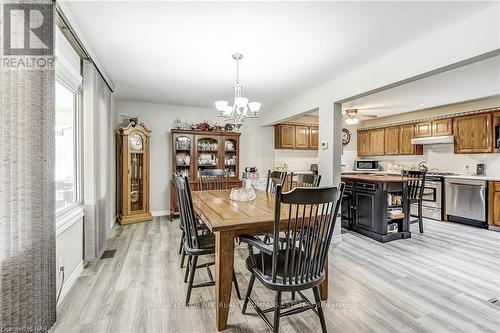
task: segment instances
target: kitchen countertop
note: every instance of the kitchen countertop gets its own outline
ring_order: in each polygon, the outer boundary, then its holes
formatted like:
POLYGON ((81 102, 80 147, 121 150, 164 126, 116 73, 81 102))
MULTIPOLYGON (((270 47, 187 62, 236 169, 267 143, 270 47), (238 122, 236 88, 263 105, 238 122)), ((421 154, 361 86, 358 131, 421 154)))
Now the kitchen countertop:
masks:
POLYGON ((475 175, 446 175, 448 176, 444 176, 444 178, 457 179, 471 179, 476 180, 495 181, 500 181, 500 177, 496 176, 497 177, 493 176, 475 175))
POLYGON ((374 174, 393 175, 399 175, 402 173, 388 171, 380 170, 373 171, 351 170, 346 170, 341 172, 342 175, 347 174, 374 174))
POLYGON ((400 175, 377 174, 367 174, 353 173, 351 174, 343 173, 340 178, 344 179, 358 181, 372 182, 379 183, 397 183, 409 181, 411 180, 411 178, 399 176, 400 175))

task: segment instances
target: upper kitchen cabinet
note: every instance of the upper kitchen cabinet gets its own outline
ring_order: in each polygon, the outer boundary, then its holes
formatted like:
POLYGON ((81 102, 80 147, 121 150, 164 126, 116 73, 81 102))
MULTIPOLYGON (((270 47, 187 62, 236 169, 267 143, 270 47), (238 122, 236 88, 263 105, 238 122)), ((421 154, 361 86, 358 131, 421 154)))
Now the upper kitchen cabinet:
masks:
POLYGON ((415 126, 415 138, 419 138, 430 137, 432 136, 432 123, 430 120, 429 122, 425 122, 417 123, 415 126))
POLYGON ((492 117, 491 113, 484 113, 475 115, 463 116, 454 118, 453 123, 454 138, 455 142, 454 147, 455 153, 489 153, 493 151, 492 138, 493 138, 492 123, 492 117))
POLYGON ((447 119, 442 119, 436 120, 432 122, 432 132, 433 136, 440 136, 453 135, 453 125, 452 127, 453 122, 452 118, 445 118, 447 119))
POLYGON ((370 131, 358 131, 357 134, 357 152, 358 156, 363 157, 370 156, 370 131))
POLYGON ((415 136, 415 126, 416 125, 412 124, 399 125, 400 132, 399 145, 399 155, 423 155, 423 145, 412 145, 411 141, 415 136))
POLYGON ((309 147, 309 127, 307 126, 295 126, 295 149, 308 149, 309 147))
POLYGON ((295 149, 295 125, 279 124, 275 126, 275 149, 295 149))
POLYGON ((309 148, 312 149, 318 149, 319 135, 319 128, 317 127, 309 127, 309 148))
POLYGON ((286 149, 309 150, 318 150, 318 126, 305 123, 283 123, 275 125, 275 149, 286 149))
POLYGON ((417 123, 415 126, 415 138, 422 138, 434 136, 439 136, 452 135, 453 133, 452 118, 448 118, 444 119, 440 119, 436 120, 417 123))
POLYGON ((385 151, 384 147, 385 145, 385 132, 384 128, 380 128, 382 129, 375 129, 370 131, 370 155, 373 156, 379 156, 384 155, 385 151))
POLYGON ((384 145, 385 155, 398 155, 399 153, 399 149, 400 143, 399 145, 400 137, 400 131, 399 127, 388 127, 390 128, 385 128, 385 139, 384 137, 385 143, 384 145))

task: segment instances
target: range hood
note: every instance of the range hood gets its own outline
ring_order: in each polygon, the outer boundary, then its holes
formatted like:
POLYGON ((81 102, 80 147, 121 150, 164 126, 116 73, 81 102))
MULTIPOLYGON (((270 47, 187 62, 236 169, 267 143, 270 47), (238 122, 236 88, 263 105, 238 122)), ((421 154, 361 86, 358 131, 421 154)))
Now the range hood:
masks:
POLYGON ((411 144, 418 145, 442 144, 449 144, 454 142, 454 136, 452 135, 449 135, 445 136, 436 136, 421 138, 417 138, 411 139, 411 144))

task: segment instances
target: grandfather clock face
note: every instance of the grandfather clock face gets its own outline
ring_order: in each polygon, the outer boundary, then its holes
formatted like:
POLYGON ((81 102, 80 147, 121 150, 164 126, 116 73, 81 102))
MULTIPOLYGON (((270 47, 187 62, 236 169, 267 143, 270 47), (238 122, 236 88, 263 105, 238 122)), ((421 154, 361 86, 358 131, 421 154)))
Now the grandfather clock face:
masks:
POLYGON ((144 206, 144 187, 143 176, 144 178, 143 169, 144 165, 143 142, 143 137, 138 133, 133 133, 129 135, 130 158, 129 159, 130 163, 129 165, 130 187, 130 203, 131 211, 138 211, 143 210, 144 206))
POLYGON ((139 151, 143 149, 143 142, 142 137, 140 134, 136 133, 132 134, 131 134, 129 138, 131 150, 139 151))

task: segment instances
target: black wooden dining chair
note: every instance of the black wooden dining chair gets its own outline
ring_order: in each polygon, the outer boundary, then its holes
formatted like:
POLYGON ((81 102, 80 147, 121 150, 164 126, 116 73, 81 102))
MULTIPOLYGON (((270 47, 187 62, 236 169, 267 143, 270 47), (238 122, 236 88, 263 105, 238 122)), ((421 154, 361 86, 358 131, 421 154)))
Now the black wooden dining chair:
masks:
MULTIPOLYGON (((185 236, 186 234, 184 226, 180 218, 179 220, 179 227, 181 231, 181 235, 179 244, 179 248, 178 252, 181 257, 181 262, 180 267, 183 269, 185 260, 186 252, 184 248, 185 240, 185 236)), ((197 217, 197 229, 203 233, 207 232, 208 229, 206 225, 197 217)), ((171 175, 174 181, 174 186, 175 184, 175 176, 179 176, 182 177, 181 173, 175 172, 171 175)), ((176 189, 177 199, 179 196, 179 194, 176 187, 176 189)))
POLYGON ((402 176, 405 177, 411 178, 411 180, 407 182, 407 199, 410 205, 416 203, 417 205, 417 212, 416 219, 410 221, 410 223, 419 223, 419 232, 423 234, 423 219, 422 208, 423 194, 425 186, 425 179, 426 171, 402 171, 402 176))
POLYGON ((206 169, 200 171, 199 186, 199 190, 214 190, 229 189, 228 175, 228 171, 221 169, 206 169))
POLYGON ((248 244, 249 254, 246 260, 247 269, 252 273, 242 310, 244 315, 249 301, 256 310, 258 314, 274 332, 278 332, 280 317, 298 313, 311 309, 318 315, 323 332, 327 332, 319 291, 319 285, 325 280, 325 273, 324 268, 337 217, 345 184, 341 183, 339 187, 295 188, 287 193, 281 193, 281 184, 276 187, 275 219, 272 244, 265 243, 257 237, 248 235, 240 236, 240 240, 248 244), (275 303, 273 307, 261 310, 251 296, 253 287, 256 277, 266 288, 275 292, 275 303), (297 292, 302 300, 293 301, 282 305, 281 298, 283 292, 297 292), (307 299, 301 291, 312 289, 315 299, 314 303, 307 299), (270 312, 274 312, 273 325, 265 314, 270 312), (280 238, 280 231, 285 231, 286 237, 284 244, 280 238), (259 250, 258 255, 253 250, 259 250))
MULTIPOLYGON (((188 178, 183 178, 175 174, 174 178, 179 202, 181 222, 184 226, 185 234, 185 238, 184 249, 188 257, 184 279, 188 284, 188 288, 186 298, 186 304, 188 306, 192 289, 202 287, 216 285, 209 267, 216 263, 212 261, 201 264, 198 264, 198 257, 206 255, 211 255, 215 254, 215 238, 213 233, 209 232, 200 235, 196 216, 193 207, 192 198, 188 178), (197 268, 206 268, 210 281, 194 285, 193 283, 195 272, 197 268)), ((233 280, 238 298, 241 299, 241 296, 234 271, 233 269, 233 280)))
POLYGON ((293 189, 295 187, 318 187, 320 183, 321 177, 321 175, 311 174, 294 174, 292 171, 290 174, 290 189, 293 189))
POLYGON ((276 194, 276 186, 279 185, 284 186, 285 180, 286 180, 287 172, 281 171, 274 171, 268 170, 268 173, 266 185, 266 192, 274 194, 275 192, 276 194))

